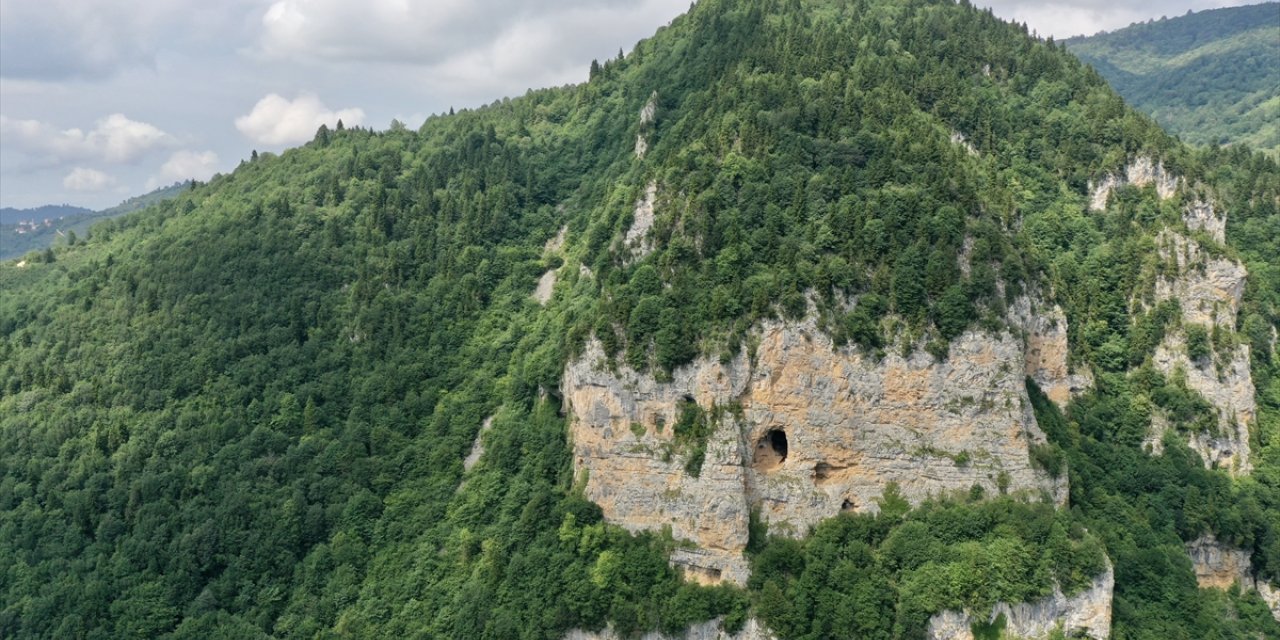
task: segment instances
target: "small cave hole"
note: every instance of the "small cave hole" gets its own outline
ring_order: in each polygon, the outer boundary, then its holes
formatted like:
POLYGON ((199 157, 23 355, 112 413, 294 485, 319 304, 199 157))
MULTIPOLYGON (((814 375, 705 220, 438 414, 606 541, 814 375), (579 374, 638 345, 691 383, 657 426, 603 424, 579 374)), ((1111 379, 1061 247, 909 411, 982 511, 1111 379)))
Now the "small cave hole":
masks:
POLYGON ((857 506, 855 502, 851 498, 847 498, 842 501, 841 510, 843 512, 852 512, 856 510, 857 506))
POLYGON ((788 443, 785 431, 778 429, 770 429, 757 443, 754 451, 753 462, 753 468, 759 471, 771 471, 785 462, 788 454, 788 443))

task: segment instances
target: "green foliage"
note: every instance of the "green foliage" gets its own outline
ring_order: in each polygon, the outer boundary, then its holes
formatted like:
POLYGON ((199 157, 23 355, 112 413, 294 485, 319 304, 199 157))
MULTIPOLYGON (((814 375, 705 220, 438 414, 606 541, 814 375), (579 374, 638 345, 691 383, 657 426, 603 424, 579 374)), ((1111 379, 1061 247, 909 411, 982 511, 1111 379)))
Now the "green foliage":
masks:
POLYGON ((1183 16, 1136 24, 1113 32, 1064 40, 1066 47, 1096 68, 1128 102, 1148 113, 1169 130, 1196 144, 1245 143, 1274 155, 1280 154, 1280 129, 1275 116, 1280 104, 1274 88, 1280 84, 1280 26, 1274 1, 1247 6, 1209 10, 1183 16))

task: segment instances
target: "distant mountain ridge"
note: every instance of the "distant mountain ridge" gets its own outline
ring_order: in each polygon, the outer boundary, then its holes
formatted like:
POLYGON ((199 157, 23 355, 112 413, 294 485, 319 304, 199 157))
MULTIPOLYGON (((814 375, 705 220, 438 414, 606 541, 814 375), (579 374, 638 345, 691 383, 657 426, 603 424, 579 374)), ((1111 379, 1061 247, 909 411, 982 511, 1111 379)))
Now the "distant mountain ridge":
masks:
POLYGON ((10 207, 0 208, 0 224, 17 224, 23 222, 41 223, 45 220, 56 220, 68 216, 92 213, 92 209, 65 204, 59 205, 45 205, 37 207, 22 209, 10 207))
POLYGON ((33 250, 40 250, 51 246, 58 237, 73 233, 82 237, 96 223, 141 209, 147 206, 176 196, 189 186, 190 182, 178 182, 138 196, 128 198, 116 206, 97 211, 90 209, 68 205, 48 205, 27 209, 6 208, 0 209, 0 260, 13 259, 33 250))
POLYGON ((1280 3, 1270 2, 1256 5, 1210 10, 1158 21, 1137 24, 1115 31, 1064 40, 1068 49, 1097 70, 1132 105, 1150 115, 1171 132, 1194 144, 1221 144, 1244 143, 1273 155, 1280 154, 1280 3))

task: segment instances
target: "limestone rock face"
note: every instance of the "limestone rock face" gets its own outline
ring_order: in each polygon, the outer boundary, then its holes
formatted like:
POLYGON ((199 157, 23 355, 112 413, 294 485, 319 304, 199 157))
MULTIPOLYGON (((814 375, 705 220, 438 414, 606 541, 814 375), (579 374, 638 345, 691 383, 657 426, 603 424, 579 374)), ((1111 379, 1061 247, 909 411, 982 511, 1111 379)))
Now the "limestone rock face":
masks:
MULTIPOLYGON (((651 632, 641 636, 640 640, 776 640, 774 635, 754 618, 749 618, 740 631, 732 635, 723 630, 719 619, 693 625, 686 630, 684 634, 674 637, 655 632, 651 632)), ((625 640, 610 628, 597 632, 572 630, 565 635, 564 640, 625 640)))
POLYGON ((489 416, 483 422, 480 430, 473 442, 473 446, 463 461, 464 471, 470 471, 479 461, 485 451, 483 440, 485 434, 489 431, 492 426, 494 416, 489 416))
POLYGON ((957 131, 953 131, 950 137, 951 142, 964 148, 966 152, 971 156, 979 156, 979 152, 977 150, 968 140, 963 134, 957 131))
POLYGON ((1220 243, 1225 243, 1225 217, 1217 213, 1212 203, 1203 201, 1196 201, 1186 207, 1183 213, 1183 219, 1189 229, 1194 230, 1203 230, 1220 243))
MULTIPOLYGON (((1186 373, 1187 386, 1201 394, 1218 411, 1219 427, 1217 436, 1204 433, 1191 434, 1190 444, 1210 466, 1216 465, 1233 473, 1243 474, 1250 472, 1249 427, 1256 413, 1255 391, 1251 376, 1249 345, 1239 344, 1215 362, 1194 362, 1187 354, 1185 331, 1170 331, 1156 349, 1152 362, 1156 369, 1167 376, 1179 371, 1186 373)), ((1161 258, 1176 264, 1175 275, 1158 278, 1155 290, 1156 300, 1177 299, 1180 305, 1184 323, 1218 327, 1233 332, 1247 272, 1241 263, 1208 255, 1198 243, 1182 235, 1166 231, 1158 238, 1161 258)), ((1151 440, 1158 440, 1162 436, 1163 426, 1155 423, 1151 440)))
POLYGON ((1255 577, 1249 554, 1245 551, 1225 545, 1209 534, 1187 544, 1187 551, 1192 561, 1198 584, 1202 588, 1227 589, 1238 582, 1242 588, 1254 589, 1268 605, 1274 618, 1280 622, 1280 588, 1255 577))
POLYGON ((679 552, 671 559, 695 580, 743 582, 748 575, 744 557, 750 510, 756 506, 772 531, 801 537, 815 523, 844 511, 875 512, 888 482, 897 483, 904 497, 915 504, 931 495, 968 490, 978 484, 991 496, 1002 490, 1047 496, 1062 505, 1067 493, 1065 476, 1056 480, 1032 465, 1028 447, 1044 443, 1024 387, 1027 359, 1022 341, 1007 332, 994 334, 971 331, 952 341, 950 358, 940 363, 923 351, 875 359, 850 347, 837 349, 812 321, 764 323, 753 361, 744 353, 726 363, 704 358, 674 372, 671 382, 662 382, 624 367, 611 372, 598 343, 590 343, 582 356, 569 363, 563 381, 573 443, 575 472, 586 477, 586 495, 601 506, 607 519, 631 530, 658 530, 669 526, 675 539, 693 542, 697 549, 679 552), (680 404, 690 400, 715 417, 699 476, 686 472, 687 452, 678 450, 672 433, 680 404))
MULTIPOLYGON (((1077 633, 1098 640, 1108 639, 1111 624, 1114 575, 1112 567, 1108 564, 1107 571, 1095 578, 1090 586, 1078 594, 1066 597, 1056 585, 1053 594, 1034 602, 1012 604, 998 603, 985 621, 991 622, 1003 614, 1006 620, 1005 633, 1011 637, 1034 639, 1045 638, 1060 627, 1067 637, 1074 637, 1077 633)), ((974 619, 968 612, 945 611, 931 617, 927 637, 931 640, 974 640, 971 625, 974 619)))
POLYGON ((1162 199, 1168 199, 1174 195, 1181 180, 1171 172, 1165 170, 1162 163, 1145 156, 1135 157, 1125 168, 1124 176, 1108 175, 1092 188, 1090 200, 1090 210, 1101 211, 1105 209, 1111 192, 1118 187, 1128 184, 1140 187, 1154 183, 1158 196, 1162 199))
POLYGON ((1176 275, 1157 278, 1156 299, 1178 299, 1182 308, 1184 322, 1234 329, 1247 274, 1244 265, 1229 259, 1211 256, 1195 241, 1180 234, 1164 231, 1158 238, 1160 257, 1176 265, 1176 275))
POLYGON ((639 115, 640 131, 637 135, 634 151, 637 158, 643 158, 647 151, 649 144, 648 140, 645 135, 647 130, 651 128, 656 119, 658 94, 655 90, 650 96, 648 100, 641 110, 639 115))
POLYGON ((553 269, 545 272, 540 277, 534 292, 533 296, 538 303, 545 305, 551 299, 557 279, 557 271, 553 269))
POLYGON ((1011 307, 1009 313, 1010 324, 1021 329, 1025 336, 1025 371, 1027 376, 1031 377, 1048 397, 1063 409, 1070 398, 1093 386, 1092 375, 1087 370, 1071 371, 1068 364, 1067 322, 1063 310, 1056 304, 1051 306, 1027 296, 1021 296, 1011 307))
POLYGON ((636 204, 633 221, 624 238, 624 246, 629 249, 633 258, 639 258, 645 256, 653 250, 653 246, 648 234, 654 222, 657 187, 656 182, 650 182, 646 188, 644 195, 636 204))

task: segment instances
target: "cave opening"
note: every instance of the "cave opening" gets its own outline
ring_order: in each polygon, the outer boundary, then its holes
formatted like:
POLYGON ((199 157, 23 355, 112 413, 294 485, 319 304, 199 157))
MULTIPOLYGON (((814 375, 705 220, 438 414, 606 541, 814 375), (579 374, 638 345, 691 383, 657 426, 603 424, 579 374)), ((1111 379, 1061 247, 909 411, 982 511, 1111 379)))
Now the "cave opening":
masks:
POLYGON ((775 469, 786 461, 788 453, 788 442, 786 432, 781 429, 771 429, 765 433, 757 443, 754 452, 753 468, 760 471, 769 471, 775 469))

